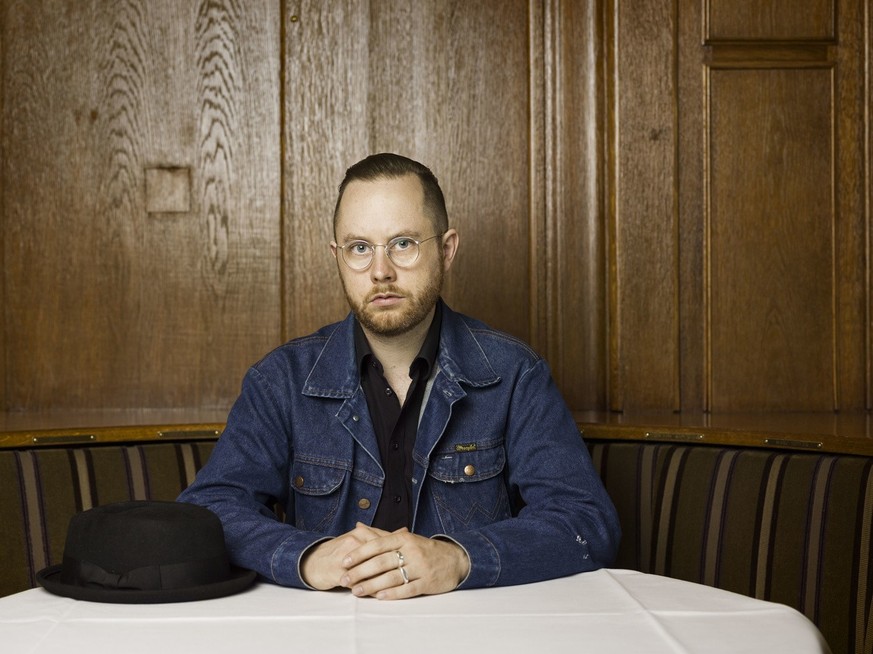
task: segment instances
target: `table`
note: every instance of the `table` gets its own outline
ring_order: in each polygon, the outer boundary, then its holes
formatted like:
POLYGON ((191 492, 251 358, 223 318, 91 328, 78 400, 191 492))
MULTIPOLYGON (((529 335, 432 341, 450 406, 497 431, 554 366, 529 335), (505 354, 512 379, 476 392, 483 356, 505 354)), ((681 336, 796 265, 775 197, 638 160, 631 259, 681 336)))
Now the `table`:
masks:
POLYGON ((829 651, 816 627, 800 613, 784 605, 761 601, 702 585, 625 570, 602 570, 524 586, 470 590, 393 602, 354 597, 346 591, 314 592, 259 583, 243 593, 220 599, 177 604, 131 605, 90 603, 55 596, 39 588, 0 598, 0 651, 11 654, 191 653, 288 652, 301 651, 393 654, 402 651, 443 654, 447 651, 518 653, 596 652, 601 653, 752 652, 797 654, 829 651))

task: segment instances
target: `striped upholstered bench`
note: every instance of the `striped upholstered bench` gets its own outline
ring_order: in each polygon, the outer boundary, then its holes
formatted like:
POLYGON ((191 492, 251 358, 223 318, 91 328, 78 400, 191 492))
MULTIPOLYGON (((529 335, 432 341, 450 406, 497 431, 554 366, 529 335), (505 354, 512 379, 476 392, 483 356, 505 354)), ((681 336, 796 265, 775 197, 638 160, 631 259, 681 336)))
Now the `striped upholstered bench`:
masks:
POLYGON ((0 568, 0 596, 35 587, 35 573, 43 568, 61 562, 68 523, 74 513, 102 504, 135 499, 173 500, 192 480, 211 452, 218 434, 218 428, 165 431, 154 429, 152 439, 116 443, 118 435, 90 434, 84 438, 60 438, 56 442, 51 435, 27 446, 0 447, 0 550, 3 564, 0 568), (87 444, 77 444, 80 440, 95 441, 87 444))
MULTIPOLYGON (((586 428, 586 440, 593 459, 619 511, 624 535, 616 566, 679 578, 791 605, 809 616, 819 627, 835 653, 870 653, 873 648, 871 621, 873 589, 873 457, 748 447, 736 447, 590 438, 586 428)), ((85 438, 39 439, 35 442, 0 443, 0 552, 0 596, 35 586, 34 573, 61 559, 68 521, 73 514, 96 505, 132 499, 172 499, 190 483, 211 452, 221 426, 207 429, 139 430, 134 439, 100 433, 85 438)))
POLYGON ((630 568, 723 588, 737 593, 790 605, 805 614, 817 625, 835 653, 859 654, 873 651, 873 485, 873 457, 752 448, 587 439, 589 450, 622 519, 623 539, 616 567, 630 568))

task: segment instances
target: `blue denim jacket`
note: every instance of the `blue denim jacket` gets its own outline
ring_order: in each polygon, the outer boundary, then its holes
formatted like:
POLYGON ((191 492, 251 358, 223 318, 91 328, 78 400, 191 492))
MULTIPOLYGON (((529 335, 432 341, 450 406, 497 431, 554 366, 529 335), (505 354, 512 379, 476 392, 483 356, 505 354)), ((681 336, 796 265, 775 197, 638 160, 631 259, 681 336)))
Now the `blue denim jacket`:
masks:
MULTIPOLYGON (((414 451, 412 531, 424 536, 449 538, 465 549, 471 561, 471 571, 459 588, 526 583, 599 568, 612 563, 621 533, 615 509, 592 465, 587 449, 543 359, 520 341, 445 307, 436 369, 425 398, 414 451)), ((302 553, 317 542, 353 529, 357 520, 370 525, 379 501, 384 474, 354 356, 353 321, 353 316, 277 348, 247 372, 240 395, 228 417, 227 425, 206 465, 179 499, 208 507, 221 518, 232 561, 282 585, 305 587, 298 568, 302 553), (276 502, 285 509, 285 523, 278 521, 269 507, 276 502)))

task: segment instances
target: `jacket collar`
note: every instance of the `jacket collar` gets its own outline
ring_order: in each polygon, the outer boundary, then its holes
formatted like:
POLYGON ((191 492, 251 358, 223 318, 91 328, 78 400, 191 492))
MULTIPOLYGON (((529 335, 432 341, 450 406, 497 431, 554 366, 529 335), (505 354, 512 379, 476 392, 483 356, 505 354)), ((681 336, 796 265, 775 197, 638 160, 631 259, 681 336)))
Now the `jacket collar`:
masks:
MULTIPOLYGON (((354 339, 354 316, 350 313, 343 321, 327 328, 327 340, 308 376, 302 391, 304 395, 320 397, 351 398, 360 385, 360 373, 356 365, 354 339)), ((443 303, 443 323, 437 362, 440 369, 451 381, 477 387, 492 385, 500 380, 463 315, 455 312, 443 303)))

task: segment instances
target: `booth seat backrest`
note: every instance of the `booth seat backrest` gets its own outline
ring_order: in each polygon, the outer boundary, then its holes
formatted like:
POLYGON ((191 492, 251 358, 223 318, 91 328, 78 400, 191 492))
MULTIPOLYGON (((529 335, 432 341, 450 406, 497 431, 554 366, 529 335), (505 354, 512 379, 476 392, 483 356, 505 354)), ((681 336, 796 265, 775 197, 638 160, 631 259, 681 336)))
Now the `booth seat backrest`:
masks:
POLYGON ((707 446, 590 440, 588 448, 621 517, 624 536, 616 565, 718 587, 746 595, 789 605, 804 613, 818 626, 834 652, 854 654, 873 651, 871 620, 873 581, 873 460, 869 457, 707 446))
POLYGON ((213 449, 214 441, 191 441, 136 444, 0 450, 0 588, 0 597, 36 586, 35 574, 43 568, 61 562, 69 519, 76 513, 101 504, 131 500, 173 500, 192 480, 213 449))
MULTIPOLYGON (((835 653, 873 653, 871 622, 873 585, 873 461, 870 457, 662 443, 588 440, 591 456, 619 512, 624 536, 615 566, 675 577, 789 605, 805 613, 819 628, 835 653)), ((187 486, 211 453, 215 441, 153 442, 0 450, 0 596, 34 587, 37 571, 61 561, 68 523, 73 514, 99 504, 136 499, 172 500, 187 486)))

